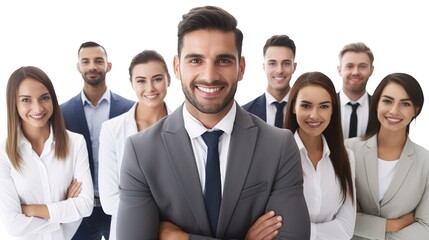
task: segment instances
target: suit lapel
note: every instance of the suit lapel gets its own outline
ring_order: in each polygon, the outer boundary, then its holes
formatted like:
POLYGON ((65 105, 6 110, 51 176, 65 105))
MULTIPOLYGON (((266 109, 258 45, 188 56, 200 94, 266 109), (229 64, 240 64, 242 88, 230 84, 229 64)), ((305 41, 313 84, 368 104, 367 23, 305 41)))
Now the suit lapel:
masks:
POLYGON ((414 153, 414 148, 412 142, 407 137, 407 140, 396 167, 394 176, 382 200, 381 205, 382 205, 388 202, 392 199, 399 189, 403 184, 409 172, 414 161, 412 157, 414 153))
POLYGON ((238 107, 237 106, 237 111, 229 149, 228 162, 220 213, 217 233, 225 233, 228 227, 229 223, 237 204, 245 182, 247 174, 249 170, 252 159, 253 153, 251 150, 255 148, 258 129, 254 125, 250 117, 245 111, 238 107))
POLYGON ((211 234, 210 226, 206 210, 200 181, 197 167, 196 166, 195 157, 189 137, 184 126, 183 116, 182 111, 183 105, 172 113, 166 123, 166 129, 162 133, 164 144, 172 167, 177 177, 177 180, 186 199, 190 210, 204 235, 210 236, 211 234), (177 158, 180 158, 179 162, 177 158))
POLYGON ((366 147, 364 150, 364 155, 363 153, 364 158, 365 170, 368 184, 371 195, 375 205, 379 207, 379 192, 378 169, 378 161, 377 142, 377 138, 375 134, 374 136, 369 139, 366 143, 366 147))

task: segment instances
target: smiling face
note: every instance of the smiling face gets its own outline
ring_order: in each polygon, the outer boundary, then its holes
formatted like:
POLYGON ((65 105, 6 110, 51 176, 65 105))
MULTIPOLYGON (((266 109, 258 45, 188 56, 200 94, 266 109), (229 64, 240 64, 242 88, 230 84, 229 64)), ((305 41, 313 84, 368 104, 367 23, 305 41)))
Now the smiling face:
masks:
POLYGON ((387 84, 383 90, 379 101, 377 107, 377 117, 380 123, 380 129, 383 131, 389 131, 396 132, 401 131, 405 132, 408 125, 412 120, 416 114, 415 107, 409 96, 403 87, 399 84, 392 82, 387 84))
POLYGON ((238 82, 243 78, 245 64, 243 58, 239 59, 235 41, 235 36, 233 32, 224 32, 217 30, 209 30, 204 29, 190 32, 185 35, 183 39, 183 45, 180 57, 176 56, 174 60, 174 69, 176 78, 181 80, 182 89, 186 98, 185 104, 189 112, 198 119, 200 115, 209 114, 211 118, 221 119, 230 109, 233 104, 238 82))
POLYGON ((342 88, 346 95, 353 100, 356 100, 365 93, 367 83, 369 78, 372 74, 374 69, 372 65, 369 56, 363 52, 359 52, 347 51, 341 59, 341 64, 338 68, 338 72, 343 80, 343 84, 342 88))
POLYGON ((296 64, 294 61, 294 55, 292 49, 286 47, 280 46, 272 46, 267 49, 265 55, 263 67, 267 77, 268 83, 267 91, 272 95, 280 100, 287 94, 290 88, 290 81, 294 72, 296 68, 296 64))
POLYGON ((133 88, 140 103, 148 107, 159 107, 160 105, 164 106, 164 99, 167 93, 167 89, 170 84, 170 80, 162 62, 154 61, 147 62, 149 63, 138 64, 133 67, 131 79, 133 88))
POLYGON ((92 86, 97 86, 101 84, 105 84, 106 73, 111 70, 111 63, 107 61, 107 57, 102 47, 97 46, 95 47, 91 47, 81 48, 79 52, 79 61, 77 64, 77 70, 81 73, 82 77, 87 85, 92 86))
POLYGON ((298 131, 301 138, 304 139, 310 137, 317 137, 321 135, 323 131, 327 128, 330 122, 333 110, 332 109, 332 100, 328 92, 323 87, 315 85, 309 85, 300 89, 297 95, 296 101, 294 107, 294 112, 296 116, 299 127, 298 131))
POLYGON ((49 120, 53 113, 53 105, 51 97, 47 88, 41 83, 31 78, 25 78, 20 84, 17 90, 17 99, 16 97, 17 108, 19 115, 22 120, 22 125, 24 132, 31 131, 36 129, 45 128, 49 128, 49 120))

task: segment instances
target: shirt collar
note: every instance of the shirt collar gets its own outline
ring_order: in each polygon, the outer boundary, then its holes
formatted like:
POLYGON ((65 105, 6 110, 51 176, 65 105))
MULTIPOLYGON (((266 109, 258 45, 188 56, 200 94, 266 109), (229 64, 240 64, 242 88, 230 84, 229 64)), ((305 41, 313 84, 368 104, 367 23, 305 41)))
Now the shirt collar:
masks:
POLYGON ((281 101, 277 101, 268 91, 265 92, 266 99, 266 103, 267 105, 271 105, 274 102, 282 102, 282 101, 286 102, 288 101, 290 90, 281 101))
POLYGON ((346 105, 350 102, 354 103, 358 103, 362 106, 363 105, 368 101, 368 93, 363 94, 357 101, 353 101, 342 91, 340 91, 339 95, 341 103, 342 106, 346 105))
MULTIPOLYGON (((187 106, 183 106, 183 113, 185 129, 186 129, 190 138, 195 138, 200 136, 205 132, 211 129, 208 129, 198 120, 190 114, 186 107, 187 106)), ((221 130, 225 133, 229 135, 231 135, 235 119, 236 113, 236 105, 235 100, 230 110, 220 122, 216 124, 213 128, 213 130, 221 130)))
MULTIPOLYGON (((97 104, 97 106, 103 101, 107 101, 105 102, 110 103, 111 93, 109 89, 106 89, 106 90, 102 96, 99 100, 97 104)), ((91 101, 87 98, 84 92, 85 91, 81 91, 81 97, 83 106, 84 105, 88 104, 92 105, 91 101)))
MULTIPOLYGON (((32 146, 28 139, 27 139, 23 133, 22 129, 20 127, 18 130, 18 145, 19 147, 23 147, 28 146, 31 150, 32 148, 32 146)), ((49 145, 48 144, 52 147, 56 144, 55 143, 53 136, 53 130, 51 125, 50 128, 50 133, 48 138, 45 142, 45 146, 49 145)))
MULTIPOLYGON (((307 151, 298 133, 298 131, 297 130, 294 134, 294 137, 297 144, 299 150, 304 152, 307 153, 307 151)), ((323 134, 322 134, 323 150, 323 155, 321 156, 329 156, 330 152, 330 150, 326 140, 323 134)))

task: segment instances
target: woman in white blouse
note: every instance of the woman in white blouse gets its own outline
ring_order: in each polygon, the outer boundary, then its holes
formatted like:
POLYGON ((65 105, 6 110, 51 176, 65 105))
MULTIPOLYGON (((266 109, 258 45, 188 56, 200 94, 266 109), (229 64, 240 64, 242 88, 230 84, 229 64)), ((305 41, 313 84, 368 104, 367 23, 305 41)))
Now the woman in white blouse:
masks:
POLYGON ((429 151, 410 140, 408 135, 410 123, 420 114, 424 101, 423 91, 417 80, 413 77, 404 73, 394 73, 386 76, 377 86, 371 99, 369 132, 362 138, 355 138, 346 140, 346 146, 353 150, 356 158, 356 190, 358 209, 355 231, 353 239, 392 239, 425 240, 429 239, 429 151))
POLYGON ((300 150, 304 179, 304 194, 309 212, 311 223, 311 239, 342 240, 351 239, 355 224, 356 210, 354 202, 354 154, 344 146, 342 133, 339 101, 332 81, 325 74, 318 72, 307 72, 298 77, 290 91, 285 123, 285 127, 295 133, 295 139, 300 150))
POLYGON ((7 97, 7 122, 8 132, 6 141, 1 145, 0 156, 0 183, 2 196, 0 198, 0 214, 8 232, 15 239, 29 239, 33 240, 42 239, 67 240, 71 239, 83 218, 91 214, 93 206, 93 187, 90 173, 87 150, 83 136, 67 131, 64 124, 52 82, 46 74, 41 69, 29 66, 20 68, 13 72, 8 81, 6 93, 7 97))
POLYGON ((124 151, 125 141, 129 136, 145 129, 152 125, 171 112, 167 107, 164 101, 167 93, 167 89, 171 81, 167 66, 162 56, 157 52, 153 50, 145 50, 134 57, 131 62, 129 68, 130 81, 138 100, 132 108, 127 112, 103 123, 100 134, 99 159, 99 183, 100 199, 103 210, 108 214, 112 215, 110 236, 110 240, 116 239, 116 229, 117 213, 119 202, 119 186, 120 168, 124 151))

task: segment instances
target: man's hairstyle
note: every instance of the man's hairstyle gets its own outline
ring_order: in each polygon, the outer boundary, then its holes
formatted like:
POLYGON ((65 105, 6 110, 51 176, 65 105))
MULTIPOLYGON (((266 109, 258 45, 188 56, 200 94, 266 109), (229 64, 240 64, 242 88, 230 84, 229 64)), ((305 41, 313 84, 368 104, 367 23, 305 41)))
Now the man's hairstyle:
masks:
POLYGON ((107 60, 107 52, 104 47, 97 43, 96 42, 88 41, 89 42, 85 42, 81 44, 78 50, 78 57, 80 52, 80 51, 82 48, 97 47, 101 47, 103 50, 105 54, 107 60))
POLYGON ((235 40, 236 46, 238 53, 238 57, 241 58, 243 35, 240 29, 237 28, 237 19, 228 12, 221 8, 213 6, 205 6, 203 7, 199 7, 193 8, 187 13, 182 16, 182 21, 179 22, 178 27, 178 34, 177 32, 178 40, 178 54, 180 58, 180 56, 183 45, 183 38, 185 34, 194 31, 202 29, 210 29, 219 30, 224 32, 228 32, 233 31, 235 34, 235 40))
POLYGON ((265 57, 266 52, 269 47, 275 46, 286 47, 292 50, 293 54, 294 59, 295 58, 296 52, 296 48, 295 44, 293 40, 288 37, 290 36, 284 35, 274 35, 268 39, 267 40, 263 48, 263 56, 265 57))
POLYGON ((344 46, 338 55, 340 63, 341 65, 341 60, 344 55, 346 52, 365 53, 367 54, 370 60, 371 67, 373 64, 374 60, 374 56, 370 48, 366 46, 363 42, 358 42, 356 43, 351 43, 344 46))

